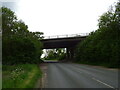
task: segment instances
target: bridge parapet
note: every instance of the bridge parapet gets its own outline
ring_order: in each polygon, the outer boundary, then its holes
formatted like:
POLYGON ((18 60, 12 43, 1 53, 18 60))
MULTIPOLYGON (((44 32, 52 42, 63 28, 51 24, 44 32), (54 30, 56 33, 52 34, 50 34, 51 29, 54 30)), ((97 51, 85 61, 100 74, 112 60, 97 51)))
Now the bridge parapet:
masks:
POLYGON ((48 36, 44 36, 44 39, 48 39, 61 38, 66 38, 75 37, 88 36, 90 34, 88 33, 80 33, 78 34, 72 34, 60 35, 48 36))

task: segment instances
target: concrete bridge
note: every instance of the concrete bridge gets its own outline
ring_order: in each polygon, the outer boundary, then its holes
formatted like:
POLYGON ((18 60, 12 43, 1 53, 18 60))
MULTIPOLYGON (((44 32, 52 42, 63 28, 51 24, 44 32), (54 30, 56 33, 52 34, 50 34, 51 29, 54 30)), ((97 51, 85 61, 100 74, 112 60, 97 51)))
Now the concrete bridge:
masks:
POLYGON ((67 50, 67 58, 72 60, 74 56, 74 52, 76 45, 86 38, 89 34, 87 33, 83 34, 79 34, 65 35, 50 36, 43 38, 45 39, 41 40, 43 44, 43 49, 49 49, 62 48, 66 48, 67 50))

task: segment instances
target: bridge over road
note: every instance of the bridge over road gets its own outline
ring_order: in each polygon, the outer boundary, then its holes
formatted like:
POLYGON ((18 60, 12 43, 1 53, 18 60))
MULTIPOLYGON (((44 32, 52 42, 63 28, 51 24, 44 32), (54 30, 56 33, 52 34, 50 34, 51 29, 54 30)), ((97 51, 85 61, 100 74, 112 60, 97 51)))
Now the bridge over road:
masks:
POLYGON ((40 41, 43 43, 43 49, 49 49, 62 48, 66 48, 67 50, 67 58, 72 60, 73 59, 75 46, 83 40, 90 34, 86 33, 84 34, 79 34, 65 35, 61 35, 53 36, 49 37, 51 36, 46 37, 40 41))

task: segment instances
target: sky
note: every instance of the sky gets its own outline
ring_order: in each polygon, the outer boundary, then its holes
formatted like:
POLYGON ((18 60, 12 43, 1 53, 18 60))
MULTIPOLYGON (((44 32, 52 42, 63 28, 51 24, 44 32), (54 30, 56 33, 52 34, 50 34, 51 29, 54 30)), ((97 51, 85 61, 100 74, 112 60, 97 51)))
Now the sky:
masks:
POLYGON ((32 31, 37 31, 44 32, 44 35, 47 36, 60 35, 71 34, 86 33, 90 33, 91 31, 95 31, 98 27, 98 20, 101 15, 107 11, 108 11, 110 6, 115 4, 114 3, 118 0, 1 0, 3 3, 2 4, 12 9, 16 14, 18 18, 23 20, 28 27, 29 30, 32 31))

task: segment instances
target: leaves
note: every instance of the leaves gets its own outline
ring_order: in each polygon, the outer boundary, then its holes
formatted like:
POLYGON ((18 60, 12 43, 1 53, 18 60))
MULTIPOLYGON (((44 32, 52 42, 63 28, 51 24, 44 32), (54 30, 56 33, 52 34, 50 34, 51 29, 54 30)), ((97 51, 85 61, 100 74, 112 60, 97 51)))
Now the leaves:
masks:
POLYGON ((42 53, 42 42, 41 44, 40 39, 42 39, 42 37, 43 33, 41 32, 29 32, 28 27, 25 23, 21 20, 18 21, 16 16, 15 16, 14 12, 9 9, 5 7, 2 7, 2 14, 3 20, 2 18, 3 24, 3 33, 2 37, 3 36, 2 40, 3 44, 3 64, 10 64, 27 63, 36 63, 40 61, 40 60, 39 56, 40 57, 42 53))
POLYGON ((45 59, 46 60, 62 60, 66 58, 66 54, 65 49, 61 48, 57 49, 51 49, 46 51, 47 56, 46 54, 45 59))
POLYGON ((85 40, 80 43, 79 44, 77 47, 75 57, 76 55, 76 60, 80 62, 95 63, 98 65, 102 64, 106 64, 106 66, 113 67, 118 67, 118 63, 120 60, 119 61, 120 51, 120 47, 119 49, 120 43, 120 23, 119 25, 120 15, 119 17, 118 12, 120 12, 120 3, 119 1, 115 7, 116 7, 116 8, 114 12, 110 11, 112 12, 109 11, 105 13, 100 17, 99 22, 99 29, 94 32, 91 32, 91 33, 85 40))

